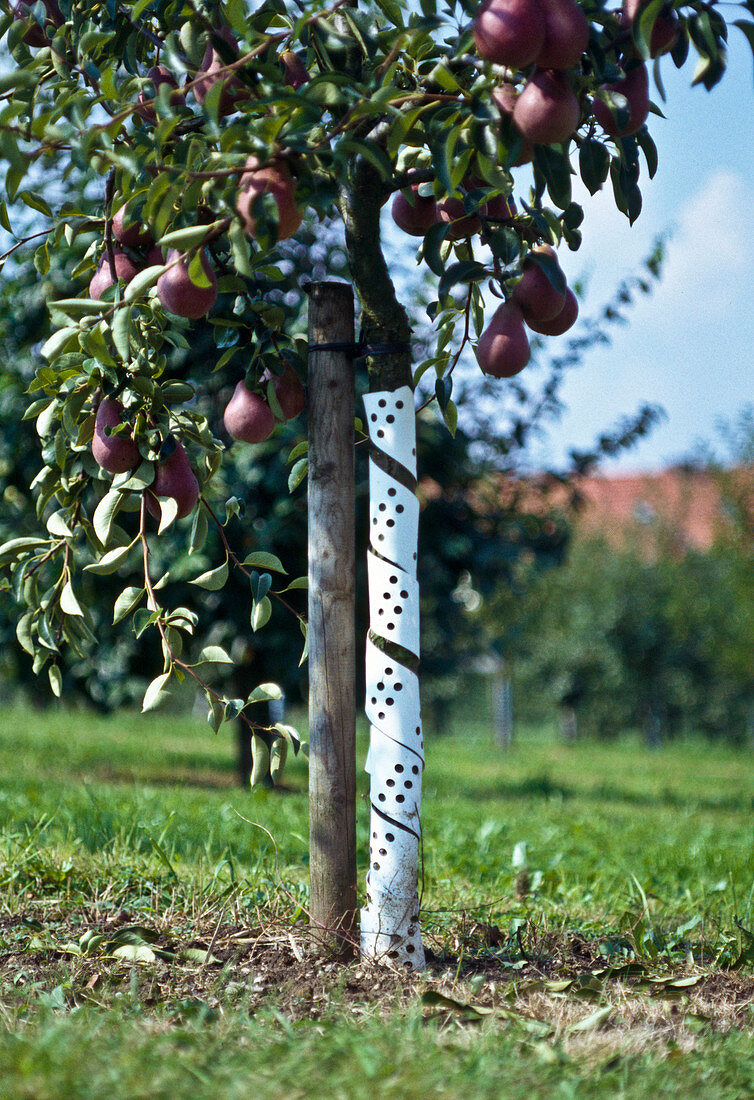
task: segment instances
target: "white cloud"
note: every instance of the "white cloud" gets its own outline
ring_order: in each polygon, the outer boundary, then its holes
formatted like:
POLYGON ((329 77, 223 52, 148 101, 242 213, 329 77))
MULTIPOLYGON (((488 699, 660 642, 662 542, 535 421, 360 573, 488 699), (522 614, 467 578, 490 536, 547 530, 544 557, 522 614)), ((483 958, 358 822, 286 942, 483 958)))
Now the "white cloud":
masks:
POLYGON ((751 285, 754 274, 754 254, 751 243, 754 238, 754 196, 741 174, 725 169, 711 174, 700 189, 687 200, 679 213, 677 229, 668 245, 662 280, 655 296, 653 312, 661 312, 677 321, 691 321, 695 327, 708 321, 713 328, 739 314, 743 300, 751 304, 751 285))

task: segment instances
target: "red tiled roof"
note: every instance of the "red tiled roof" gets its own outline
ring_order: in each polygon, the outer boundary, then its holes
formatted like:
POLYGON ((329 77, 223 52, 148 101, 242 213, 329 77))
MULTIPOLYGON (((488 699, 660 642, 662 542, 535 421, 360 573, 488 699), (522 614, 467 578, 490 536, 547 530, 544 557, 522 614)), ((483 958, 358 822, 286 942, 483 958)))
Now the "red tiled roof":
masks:
POLYGON ((576 521, 576 528, 588 535, 601 534, 614 544, 622 544, 633 536, 643 545, 663 536, 679 550, 688 549, 707 550, 725 526, 725 515, 717 482, 711 474, 704 471, 673 468, 660 472, 637 475, 584 477, 577 483, 582 502, 576 521))

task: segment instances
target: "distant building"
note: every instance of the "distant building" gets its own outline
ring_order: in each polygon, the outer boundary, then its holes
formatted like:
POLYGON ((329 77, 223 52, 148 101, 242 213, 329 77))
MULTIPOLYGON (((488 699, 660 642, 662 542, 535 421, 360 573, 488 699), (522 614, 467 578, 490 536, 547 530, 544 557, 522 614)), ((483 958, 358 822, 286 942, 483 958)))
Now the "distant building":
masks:
POLYGON ((580 479, 576 484, 580 502, 575 523, 576 529, 586 535, 602 535, 609 542, 617 546, 632 540, 647 548, 655 545, 658 539, 679 552, 709 549, 727 523, 718 479, 707 471, 684 467, 675 467, 663 471, 635 475, 591 476, 580 479))

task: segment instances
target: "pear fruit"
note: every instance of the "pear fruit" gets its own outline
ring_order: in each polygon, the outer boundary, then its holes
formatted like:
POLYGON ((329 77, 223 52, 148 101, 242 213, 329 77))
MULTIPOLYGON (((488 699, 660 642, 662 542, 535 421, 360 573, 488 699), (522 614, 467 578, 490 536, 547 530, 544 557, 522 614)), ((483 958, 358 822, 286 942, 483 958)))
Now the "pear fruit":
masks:
POLYGON ((478 54, 486 60, 515 69, 524 68, 536 60, 544 41, 545 21, 539 0, 485 0, 473 23, 473 34, 478 54))
MULTIPOLYGON (((531 255, 524 260, 522 277, 513 289, 512 297, 521 309, 525 321, 532 327, 532 322, 547 322, 556 317, 564 308, 566 299, 566 286, 565 279, 558 265, 557 270, 561 277, 562 289, 555 286, 542 266, 531 255)), ((557 264, 556 252, 547 244, 531 249, 531 253, 547 256, 557 264)))
MULTIPOLYGON (((680 23, 675 9, 668 3, 659 11, 652 28, 649 46, 650 57, 654 59, 672 50, 678 40, 680 31, 680 23)), ((625 29, 632 26, 641 15, 649 0, 623 0, 621 19, 621 27, 625 29)))
POLYGON ((157 464, 154 480, 146 493, 146 506, 151 515, 158 520, 162 517, 157 497, 166 497, 176 499, 178 506, 177 519, 182 519, 191 513, 196 505, 199 495, 199 484, 190 464, 186 451, 181 443, 177 441, 175 449, 168 458, 157 464))
POLYGON ((510 224, 516 216, 517 212, 515 201, 512 196, 506 197, 501 194, 490 199, 485 205, 484 211, 487 217, 497 223, 510 224))
POLYGON ((240 178, 240 189, 236 203, 236 208, 243 222, 246 233, 251 237, 255 236, 257 224, 252 208, 256 199, 263 194, 270 194, 276 202, 278 217, 277 236, 280 241, 293 236, 301 226, 303 218, 295 200, 295 181, 285 160, 274 161, 262 166, 256 157, 250 157, 246 163, 246 170, 240 178))
MULTIPOLYGON (((159 89, 161 85, 166 84, 176 90, 170 94, 170 103, 175 106, 185 105, 185 96, 182 91, 178 90, 178 83, 173 73, 164 64, 150 68, 147 75, 154 87, 155 97, 159 95, 159 89)), ((157 118, 151 97, 143 90, 138 97, 138 104, 135 113, 147 123, 155 123, 157 118)))
POLYGON ((418 194, 419 184, 413 184, 410 188, 396 193, 393 200, 391 211, 395 224, 406 233, 416 236, 424 236, 429 229, 438 221, 439 215, 434 197, 423 197, 418 194))
POLYGON ((545 27, 544 42, 541 50, 536 59, 537 66, 544 69, 567 70, 577 65, 589 42, 589 25, 583 10, 574 0, 540 0, 544 16, 545 27))
POLYGON ((526 321, 530 328, 537 333, 550 336, 558 336, 569 330, 576 322, 579 310, 578 301, 573 291, 567 287, 565 298, 565 303, 562 310, 553 318, 547 321, 526 321))
POLYGON ((310 81, 310 75, 303 61, 299 55, 290 50, 286 50, 279 56, 283 67, 283 77, 284 83, 295 90, 297 90, 310 81))
MULTIPOLYGON (((502 116, 506 116, 512 120, 514 108, 519 94, 513 85, 509 83, 504 83, 493 89, 492 98, 502 116)), ((524 138, 516 128, 514 123, 514 131, 521 139, 519 151, 511 166, 516 167, 530 162, 533 155, 533 146, 531 142, 524 138)))
POLYGON ((624 79, 605 86, 606 90, 625 96, 628 108, 628 118, 621 122, 604 100, 595 97, 593 103, 593 109, 595 117, 606 133, 613 137, 624 137, 635 133, 645 122, 649 112, 649 85, 647 67, 643 62, 639 62, 628 70, 624 79))
POLYGON ((513 122, 524 138, 535 144, 545 144, 560 143, 568 139, 578 126, 581 114, 579 103, 564 72, 547 69, 536 69, 517 99, 513 111, 513 122))
MULTIPOLYGON (((99 300, 107 289, 114 284, 108 258, 106 253, 102 258, 95 274, 89 284, 88 294, 91 299, 99 300)), ((126 253, 116 248, 114 252, 114 267, 118 279, 128 284, 140 270, 126 253)))
POLYGON ((29 28, 23 36, 22 41, 27 45, 33 47, 41 47, 49 44, 49 40, 44 30, 50 28, 54 29, 63 25, 65 21, 62 13, 56 0, 43 0, 46 13, 45 28, 41 27, 31 15, 31 10, 34 0, 30 2, 20 2, 15 4, 12 13, 15 20, 25 21, 29 24, 29 28))
POLYGON ((223 415, 224 425, 230 436, 239 441, 250 443, 263 442, 271 436, 275 427, 275 420, 271 409, 262 396, 248 389, 243 378, 237 385, 223 415))
POLYGON ((286 420, 291 420, 302 412, 306 404, 306 395, 305 390, 296 372, 292 366, 288 366, 280 376, 274 378, 273 384, 276 397, 286 420))
POLYGON ((125 206, 122 206, 114 215, 112 221, 112 234, 116 241, 124 247, 141 250, 149 250, 154 244, 152 235, 148 228, 142 223, 135 220, 125 225, 125 206))
POLYGON ((202 250, 202 268, 209 281, 209 286, 198 286, 191 279, 189 273, 190 258, 171 248, 168 253, 167 260, 168 267, 157 280, 157 295, 164 308, 169 312, 181 317, 193 319, 203 317, 210 311, 218 296, 218 289, 216 276, 207 256, 206 251, 202 250))
POLYGON ((140 461, 139 449, 133 440, 123 435, 109 436, 105 429, 113 429, 123 423, 123 410, 119 401, 112 398, 104 398, 100 403, 96 413, 94 433, 91 446, 92 455, 100 467, 110 473, 117 474, 134 468, 140 461))
MULTIPOLYGON (((470 237, 481 232, 482 224, 478 213, 467 214, 464 200, 448 197, 437 203, 437 212, 440 221, 450 227, 446 236, 448 240, 454 241, 470 237)), ((479 181, 474 178, 464 179, 462 186, 467 191, 476 189, 479 185, 479 181)), ((480 209, 484 212, 484 208, 480 209)))
MULTIPOLYGON (((227 64, 210 42, 207 46, 195 80, 192 84, 195 98, 201 107, 209 91, 218 81, 222 81, 224 85, 219 104, 218 112, 220 116, 231 114, 237 109, 238 103, 248 99, 250 95, 249 90, 237 76, 220 72, 227 64)), ((228 44, 234 56, 238 56, 238 43, 229 27, 224 26, 216 29, 214 33, 228 44)))
POLYGON ((497 378, 509 378, 519 373, 528 363, 530 356, 530 348, 524 325, 522 312, 516 303, 509 300, 500 305, 478 341, 476 352, 477 359, 484 373, 497 378))

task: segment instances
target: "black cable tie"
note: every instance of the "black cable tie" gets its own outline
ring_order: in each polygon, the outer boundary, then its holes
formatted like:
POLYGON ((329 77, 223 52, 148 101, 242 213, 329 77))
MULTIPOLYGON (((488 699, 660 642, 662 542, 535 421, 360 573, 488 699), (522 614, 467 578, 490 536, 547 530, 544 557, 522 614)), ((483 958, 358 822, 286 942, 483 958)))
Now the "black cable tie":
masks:
POLYGON ((412 346, 408 343, 382 344, 369 344, 361 342, 329 342, 320 344, 309 344, 308 352, 329 351, 339 351, 354 356, 358 355, 367 356, 396 355, 410 352, 412 346))
POLYGON ((329 342, 321 344, 310 344, 308 348, 308 352, 325 351, 340 351, 348 354, 355 355, 361 350, 362 344, 351 342, 329 342))
POLYGON ((393 355, 403 354, 411 351, 411 345, 405 341, 405 343, 383 344, 366 344, 362 345, 362 353, 370 356, 393 355))

